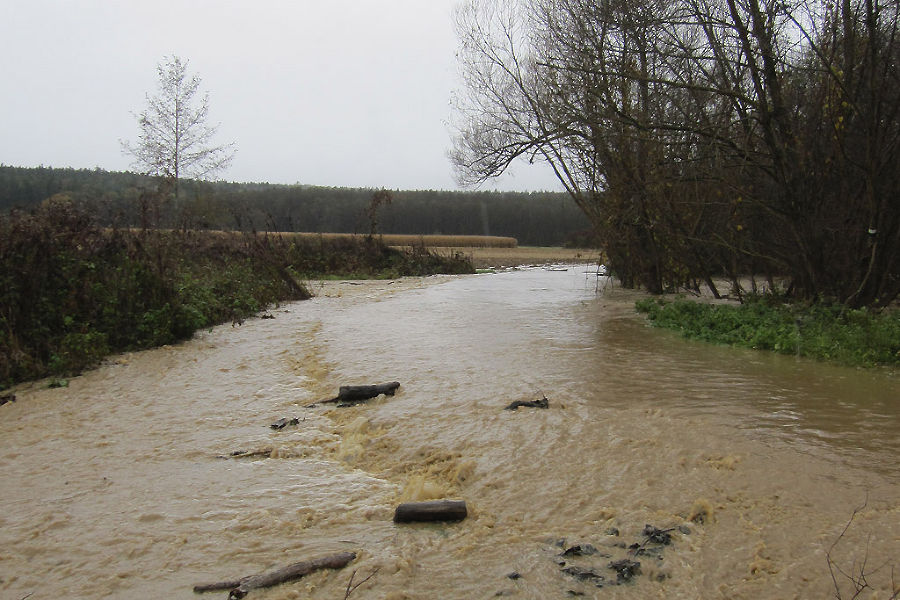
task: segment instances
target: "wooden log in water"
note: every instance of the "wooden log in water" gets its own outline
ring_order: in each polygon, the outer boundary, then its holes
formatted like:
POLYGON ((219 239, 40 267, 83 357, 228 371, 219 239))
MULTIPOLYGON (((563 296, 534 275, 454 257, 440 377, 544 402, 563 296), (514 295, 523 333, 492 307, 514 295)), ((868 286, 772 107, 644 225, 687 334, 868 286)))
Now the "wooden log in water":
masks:
POLYGON ((395 381, 389 383, 373 385, 340 386, 338 397, 320 401, 306 406, 310 407, 322 403, 337 403, 344 406, 348 406, 374 398, 382 394, 392 397, 400 386, 400 383, 395 381))
POLYGON ((376 397, 381 394, 393 396, 400 385, 398 381, 388 383, 375 385, 341 386, 339 389, 339 394, 335 401, 355 402, 367 400, 376 397))
POLYGON ((541 399, 534 401, 526 401, 518 400, 511 403, 505 407, 505 410, 516 410, 520 407, 537 408, 545 409, 549 408, 549 401, 544 395, 541 399))
POLYGON ((459 500, 438 500, 434 501, 416 502, 403 503, 397 506, 394 516, 393 521, 397 523, 447 521, 459 521, 465 519, 467 515, 467 509, 465 501, 459 500))
POLYGON ((229 599, 236 598, 244 598, 251 590, 261 588, 270 587, 295 580, 320 569, 340 569, 356 558, 356 554, 351 552, 342 552, 320 558, 294 563, 268 573, 244 577, 238 580, 231 580, 208 584, 199 584, 193 587, 194 593, 200 593, 223 590, 229 590, 229 599))

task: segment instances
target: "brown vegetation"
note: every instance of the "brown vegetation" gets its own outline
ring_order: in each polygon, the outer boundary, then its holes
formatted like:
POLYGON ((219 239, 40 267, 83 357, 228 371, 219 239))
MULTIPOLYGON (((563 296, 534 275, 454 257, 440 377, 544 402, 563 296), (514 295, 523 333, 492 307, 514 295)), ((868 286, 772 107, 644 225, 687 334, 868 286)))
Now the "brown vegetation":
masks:
MULTIPOLYGON (((511 237, 467 235, 422 235, 382 234, 374 237, 387 246, 398 247, 453 248, 516 248, 517 240, 511 237)), ((303 239, 315 238, 332 239, 361 239, 367 237, 360 234, 338 233, 319 233, 291 232, 279 234, 288 238, 295 237, 303 239)))
POLYGON ((536 247, 521 246, 513 248, 493 247, 470 248, 460 247, 449 250, 460 253, 468 258, 477 269, 511 267, 533 265, 564 264, 599 264, 603 260, 601 251, 594 249, 587 249, 552 247, 536 247))

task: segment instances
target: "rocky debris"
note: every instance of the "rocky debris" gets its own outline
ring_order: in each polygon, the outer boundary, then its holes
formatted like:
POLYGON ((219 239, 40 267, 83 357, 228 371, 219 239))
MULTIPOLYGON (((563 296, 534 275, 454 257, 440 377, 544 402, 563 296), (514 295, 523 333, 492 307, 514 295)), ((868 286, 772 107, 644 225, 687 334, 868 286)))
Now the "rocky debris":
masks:
POLYGON ((643 535, 651 542, 663 545, 667 545, 671 543, 671 537, 670 532, 676 529, 672 528, 664 530, 657 528, 649 524, 647 524, 642 532, 643 535))
MULTIPOLYGON (((595 545, 582 541, 571 543, 564 538, 547 540, 548 544, 561 549, 554 551, 553 559, 561 573, 577 581, 580 585, 601 588, 633 583, 640 575, 645 575, 651 580, 662 581, 669 575, 658 575, 663 565, 664 552, 673 546, 678 535, 690 535, 691 529, 684 524, 663 529, 647 523, 641 530, 638 539, 623 539, 618 527, 609 527, 604 532, 607 537, 595 545), (642 571, 642 560, 645 564, 642 571)), ((565 589, 570 596, 592 595, 583 588, 565 589)))
POLYGON ((644 543, 634 543, 627 547, 629 551, 633 556, 643 556, 661 558, 664 549, 660 546, 646 547, 644 543))
POLYGON ((640 562, 635 561, 625 558, 619 560, 610 562, 607 567, 616 572, 617 578, 617 583, 623 583, 629 581, 636 575, 640 573, 641 567, 640 562))
POLYGON ((561 571, 580 581, 588 581, 602 587, 605 581, 605 577, 597 572, 593 569, 576 566, 567 566, 561 571))
POLYGON ((560 556, 587 556, 595 554, 598 552, 597 548, 590 544, 578 544, 580 545, 575 545, 568 548, 563 551, 560 556))

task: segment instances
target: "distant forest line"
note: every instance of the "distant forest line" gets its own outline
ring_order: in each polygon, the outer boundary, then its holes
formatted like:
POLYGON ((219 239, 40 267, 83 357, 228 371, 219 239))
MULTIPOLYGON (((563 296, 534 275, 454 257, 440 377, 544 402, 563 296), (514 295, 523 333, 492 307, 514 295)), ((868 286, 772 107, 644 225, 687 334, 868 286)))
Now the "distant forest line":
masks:
MULTIPOLYGON (((105 225, 120 227, 140 227, 149 223, 161 227, 315 232, 324 233, 369 233, 372 226, 369 210, 374 189, 254 183, 183 181, 178 204, 154 205, 155 180, 136 173, 86 169, 42 167, 29 168, 0 165, 0 213, 14 208, 29 209, 56 195, 65 194, 78 204, 87 208, 105 225)), ((520 245, 538 246, 589 245, 591 223, 566 193, 478 191, 402 190, 392 192, 392 202, 377 208, 377 229, 379 233, 394 234, 488 235, 514 237, 520 245)))

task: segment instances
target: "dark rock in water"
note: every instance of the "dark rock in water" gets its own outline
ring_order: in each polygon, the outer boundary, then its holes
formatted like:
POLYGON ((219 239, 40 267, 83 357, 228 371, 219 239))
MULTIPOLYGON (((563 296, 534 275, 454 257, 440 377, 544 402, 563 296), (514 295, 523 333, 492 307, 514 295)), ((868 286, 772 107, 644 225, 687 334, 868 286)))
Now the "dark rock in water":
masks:
POLYGON ((0 395, 0 406, 1 406, 7 403, 15 402, 16 398, 15 394, 11 393, 6 393, 8 394, 0 395))
POLYGON ((617 583, 623 583, 629 581, 636 575, 640 573, 641 566, 640 562, 635 561, 625 558, 608 563, 609 568, 615 571, 617 575, 617 583))
POLYGON ((540 408, 545 409, 549 408, 549 401, 544 395, 540 400, 532 401, 524 401, 518 400, 511 403, 504 408, 507 410, 515 410, 520 407, 533 408, 540 408))
POLYGON ((585 596, 584 592, 582 592, 574 590, 567 590, 567 595, 575 597, 585 596))
POLYGON ((619 536, 620 534, 619 528, 611 527, 610 528, 606 530, 606 534, 610 536, 619 536))
POLYGON ((605 581, 605 577, 597 573, 593 569, 589 569, 576 566, 570 566, 562 569, 562 571, 580 581, 590 581, 596 583, 601 583, 605 581))
POLYGON ((586 556, 595 554, 599 551, 592 545, 588 543, 583 545, 575 545, 568 548, 560 555, 562 556, 586 556))
POLYGON ((273 429, 280 430, 287 426, 294 426, 299 424, 299 418, 281 418, 269 426, 273 429))
POLYGON ((682 534, 689 535, 691 534, 691 531, 689 527, 685 525, 682 525, 678 527, 678 529, 682 534))
POLYGON ((647 524, 642 532, 642 533, 650 542, 666 545, 671 544, 671 536, 668 531, 659 529, 651 525, 647 524))
POLYGON ((512 580, 517 580, 521 578, 521 575, 517 572, 508 573, 506 577, 512 580))

